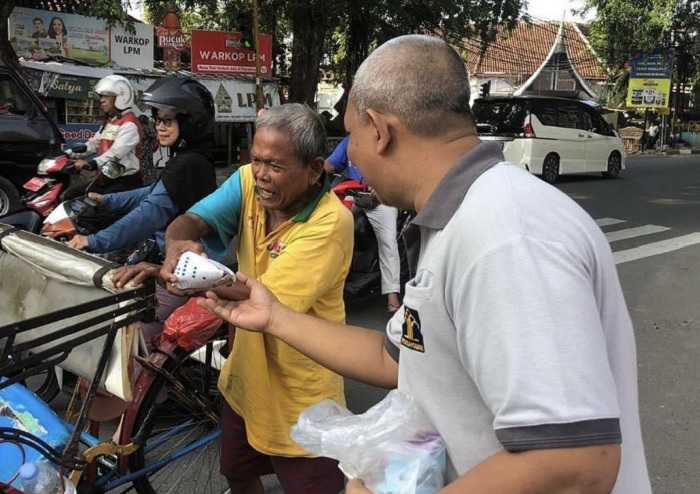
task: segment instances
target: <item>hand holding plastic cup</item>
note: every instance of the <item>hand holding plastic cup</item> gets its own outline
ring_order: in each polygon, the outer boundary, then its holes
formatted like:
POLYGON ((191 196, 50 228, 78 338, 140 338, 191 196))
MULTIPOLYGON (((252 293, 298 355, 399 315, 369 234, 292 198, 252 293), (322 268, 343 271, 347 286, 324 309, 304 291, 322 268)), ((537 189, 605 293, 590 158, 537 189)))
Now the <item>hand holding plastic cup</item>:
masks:
POLYGON ((227 267, 220 263, 198 254, 191 251, 186 251, 180 257, 173 273, 178 280, 173 284, 178 290, 193 292, 205 291, 219 286, 228 285, 232 285, 236 280, 235 273, 227 267))

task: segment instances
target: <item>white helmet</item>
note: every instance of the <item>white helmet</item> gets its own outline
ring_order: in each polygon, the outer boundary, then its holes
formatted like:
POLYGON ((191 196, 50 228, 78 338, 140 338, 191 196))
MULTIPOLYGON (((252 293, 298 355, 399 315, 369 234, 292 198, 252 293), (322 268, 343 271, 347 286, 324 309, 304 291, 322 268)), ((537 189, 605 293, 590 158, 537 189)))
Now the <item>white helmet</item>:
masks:
POLYGON ((131 107, 134 103, 134 90, 129 80, 122 76, 118 75, 110 75, 99 80, 95 87, 95 92, 99 95, 115 96, 115 100, 114 104, 117 110, 123 111, 131 107))

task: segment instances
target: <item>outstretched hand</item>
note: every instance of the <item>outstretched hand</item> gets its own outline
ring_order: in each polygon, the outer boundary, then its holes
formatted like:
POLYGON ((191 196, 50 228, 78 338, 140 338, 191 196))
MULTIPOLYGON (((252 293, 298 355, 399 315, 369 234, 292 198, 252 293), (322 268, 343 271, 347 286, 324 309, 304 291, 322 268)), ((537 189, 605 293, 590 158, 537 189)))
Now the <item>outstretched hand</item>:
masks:
POLYGON ((363 482, 359 480, 350 480, 346 485, 345 494, 373 494, 370 490, 365 487, 363 482))
POLYGON ((199 302, 211 312, 237 327, 253 331, 265 332, 269 330, 272 325, 275 316, 283 307, 271 292, 258 281, 239 272, 236 275, 239 282, 243 283, 250 292, 250 296, 246 300, 240 301, 231 301, 219 298, 213 291, 206 292, 206 300, 199 302))

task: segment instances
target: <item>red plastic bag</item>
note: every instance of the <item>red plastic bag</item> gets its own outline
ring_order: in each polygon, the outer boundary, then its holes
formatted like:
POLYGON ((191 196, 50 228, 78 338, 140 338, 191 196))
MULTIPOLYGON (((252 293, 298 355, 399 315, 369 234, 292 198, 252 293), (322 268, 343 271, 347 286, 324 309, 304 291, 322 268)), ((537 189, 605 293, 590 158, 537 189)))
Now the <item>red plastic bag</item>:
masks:
POLYGON ((199 305, 198 301, 204 299, 200 297, 194 297, 189 299, 186 303, 175 310, 165 321, 162 334, 162 338, 168 341, 176 342, 179 347, 187 351, 192 351, 205 345, 216 332, 224 321, 199 305))

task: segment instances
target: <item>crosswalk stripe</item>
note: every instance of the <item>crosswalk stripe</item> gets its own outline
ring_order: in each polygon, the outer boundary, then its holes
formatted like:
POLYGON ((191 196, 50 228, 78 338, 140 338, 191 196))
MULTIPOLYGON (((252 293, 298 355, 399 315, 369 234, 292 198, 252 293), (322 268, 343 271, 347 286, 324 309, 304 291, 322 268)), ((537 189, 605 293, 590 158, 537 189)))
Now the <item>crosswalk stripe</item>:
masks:
POLYGON ((595 220, 598 226, 601 227, 609 226, 627 222, 624 220, 612 218, 601 218, 595 220))
POLYGON ((616 264, 624 263, 648 257, 670 252, 700 243, 700 232, 693 233, 664 240, 650 243, 634 248, 613 252, 614 257, 616 264))
POLYGON ((669 230, 671 228, 655 225, 646 225, 638 227, 630 228, 605 233, 606 236, 609 242, 613 242, 658 233, 669 230))

